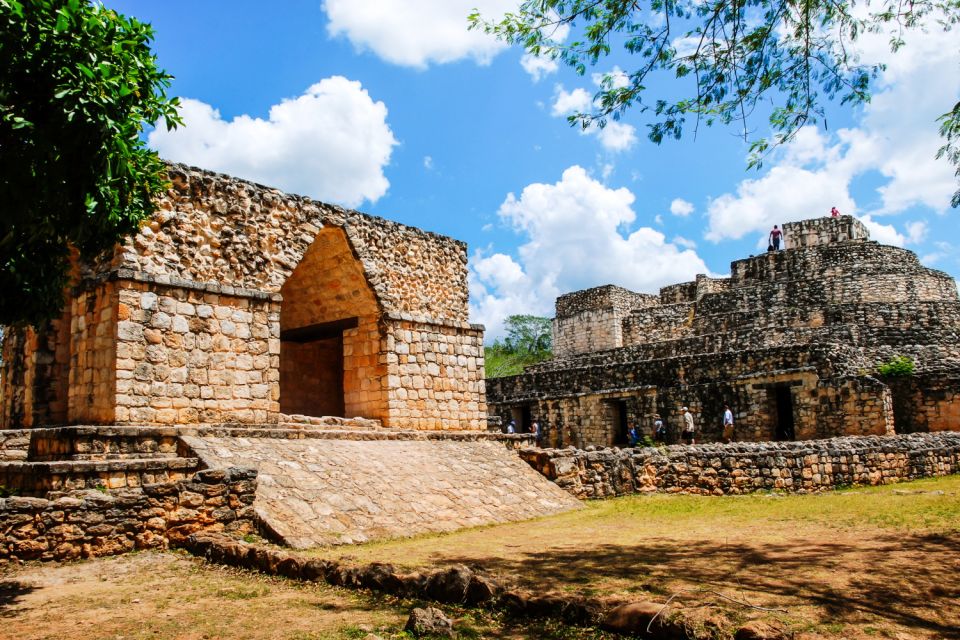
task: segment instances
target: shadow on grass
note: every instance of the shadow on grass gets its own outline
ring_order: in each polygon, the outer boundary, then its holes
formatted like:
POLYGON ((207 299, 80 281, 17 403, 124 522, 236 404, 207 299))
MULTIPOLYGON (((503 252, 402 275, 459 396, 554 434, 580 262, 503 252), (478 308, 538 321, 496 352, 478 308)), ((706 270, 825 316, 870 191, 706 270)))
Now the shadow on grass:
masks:
POLYGON ((589 591, 597 594, 623 588, 623 580, 662 594, 703 587, 752 600, 762 600, 766 606, 792 607, 813 605, 820 609, 820 623, 864 624, 871 615, 905 627, 937 633, 944 638, 960 638, 960 582, 960 538, 936 535, 892 535, 870 538, 861 545, 827 540, 817 543, 763 544, 746 541, 724 543, 651 539, 650 543, 623 545, 609 544, 581 549, 552 549, 511 558, 442 557, 442 562, 468 564, 502 576, 534 591, 589 591))

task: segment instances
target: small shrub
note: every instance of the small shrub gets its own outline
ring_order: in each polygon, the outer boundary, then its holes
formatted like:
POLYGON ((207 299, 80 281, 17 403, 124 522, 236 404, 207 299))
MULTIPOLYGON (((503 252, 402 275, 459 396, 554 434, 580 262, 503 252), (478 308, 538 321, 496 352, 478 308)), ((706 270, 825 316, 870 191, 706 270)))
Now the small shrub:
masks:
POLYGON ((915 371, 915 365, 912 359, 906 356, 896 356, 887 362, 879 366, 877 370, 881 376, 890 377, 905 377, 912 376, 915 371))

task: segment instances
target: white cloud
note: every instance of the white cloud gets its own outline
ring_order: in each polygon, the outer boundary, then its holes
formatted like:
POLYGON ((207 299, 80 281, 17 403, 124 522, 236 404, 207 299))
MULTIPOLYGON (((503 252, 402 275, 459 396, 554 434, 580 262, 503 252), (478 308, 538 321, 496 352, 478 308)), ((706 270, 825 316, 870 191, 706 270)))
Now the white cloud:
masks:
POLYGON ((423 157, 423 165, 426 170, 432 170, 434 165, 433 160, 431 156, 428 155, 423 157))
POLYGON ((619 152, 629 150, 637 142, 636 129, 631 125, 611 120, 602 128, 597 127, 586 130, 588 133, 595 132, 602 146, 607 150, 613 152, 619 152))
POLYGON ((447 63, 469 58, 480 64, 488 64, 497 53, 506 48, 506 44, 478 30, 469 31, 467 17, 476 7, 484 19, 496 20, 509 10, 517 8, 515 0, 362 0, 324 0, 323 7, 329 20, 327 31, 332 36, 344 35, 360 50, 370 50, 383 60, 395 64, 423 69, 432 63, 447 63))
POLYGON ((938 213, 946 213, 956 182, 951 164, 934 158, 942 140, 937 136, 936 118, 955 103, 960 92, 960 78, 955 71, 960 63, 960 52, 955 45, 956 34, 932 26, 926 31, 907 32, 907 44, 893 55, 886 34, 864 33, 858 41, 862 63, 882 62, 888 65, 878 80, 872 101, 866 105, 856 127, 839 130, 831 136, 810 126, 801 130, 795 139, 766 163, 772 168, 762 177, 743 180, 734 191, 712 199, 707 212, 709 220, 708 239, 738 238, 749 232, 765 230, 773 224, 826 214, 835 205, 844 213, 859 213, 849 188, 854 178, 872 173, 887 179, 877 190, 879 204, 859 212, 877 240, 897 244, 922 241, 925 228, 915 225, 902 234, 891 225, 876 223, 877 217, 901 213, 915 206, 925 206, 938 213))
POLYGON ((501 334, 503 318, 510 314, 525 313, 552 315, 555 298, 562 293, 610 283, 639 291, 655 291, 662 285, 692 279, 696 273, 707 273, 706 265, 695 252, 667 241, 662 233, 649 227, 630 228, 637 218, 633 208, 635 197, 627 188, 611 189, 594 179, 581 167, 573 166, 565 170, 559 182, 552 184, 533 183, 524 188, 519 198, 510 193, 499 209, 500 218, 526 239, 514 257, 499 253, 476 252, 471 261, 472 317, 487 325, 490 338, 501 334))
POLYGON ((271 107, 266 120, 243 114, 227 122, 215 108, 203 102, 187 98, 182 100, 181 113, 186 125, 173 131, 158 128, 149 134, 148 143, 163 157, 246 178, 289 191, 349 206, 358 206, 363 200, 375 201, 386 193, 389 183, 383 172, 396 141, 386 121, 387 109, 383 102, 373 100, 358 82, 335 75, 311 86, 299 97, 285 100, 271 107))
POLYGON ((559 65, 556 60, 544 55, 536 56, 528 53, 521 56, 520 64, 524 70, 532 77, 534 82, 538 82, 544 77, 552 74, 559 70, 559 65))
MULTIPOLYGON (((595 135, 603 148, 611 153, 618 153, 631 149, 637 142, 636 128, 631 125, 608 118, 605 126, 592 125, 586 129, 580 128, 581 135, 595 135)), ((576 88, 568 92, 558 83, 554 90, 554 100, 551 110, 552 116, 559 117, 591 111, 594 105, 593 97, 586 89, 576 88)), ((592 79, 599 87, 607 78, 613 87, 626 86, 629 81, 627 75, 618 67, 614 67, 610 72, 593 74, 592 79)))
POLYGON ((872 219, 871 215, 865 215, 859 218, 862 223, 866 226, 870 234, 871 239, 883 244, 891 245, 901 247, 906 243, 906 238, 895 229, 893 225, 879 223, 872 219))
POLYGON ((592 97, 584 88, 577 88, 567 93, 561 84, 555 85, 554 100, 551 111, 553 116, 560 117, 590 110, 592 106, 592 97))
POLYGON ((909 244, 917 244, 923 241, 927 236, 929 229, 927 223, 924 221, 914 221, 906 224, 906 239, 909 244))
POLYGON ((681 198, 675 198, 670 205, 670 211, 673 215, 681 217, 688 217, 694 210, 694 205, 691 203, 681 198))
POLYGON ((674 237, 673 244, 688 249, 696 249, 696 242, 695 242, 679 235, 674 237))
POLYGON ((591 75, 592 82, 598 87, 613 89, 619 89, 627 87, 630 83, 629 76, 621 69, 616 65, 608 72, 595 73, 591 75), (608 82, 608 87, 604 87, 604 81, 608 82))
POLYGON ((855 204, 848 191, 848 179, 844 176, 828 171, 812 171, 794 166, 782 165, 773 168, 761 178, 744 180, 738 186, 735 194, 724 194, 710 201, 708 206, 709 228, 706 235, 708 240, 715 241, 740 238, 751 232, 768 230, 774 224, 819 216, 828 215, 831 207, 836 206, 845 213, 854 213, 855 204))

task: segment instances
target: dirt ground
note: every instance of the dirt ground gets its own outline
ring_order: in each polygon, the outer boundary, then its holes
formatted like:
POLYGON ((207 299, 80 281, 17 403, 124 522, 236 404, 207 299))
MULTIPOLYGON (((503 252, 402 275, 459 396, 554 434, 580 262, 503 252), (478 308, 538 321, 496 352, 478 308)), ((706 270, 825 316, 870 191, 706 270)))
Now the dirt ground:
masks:
MULTIPOLYGON (((380 560, 410 569, 464 563, 539 593, 562 592, 630 600, 672 601, 692 619, 720 625, 711 633, 722 639, 747 620, 764 620, 790 632, 799 640, 888 638, 909 639, 960 638, 960 476, 907 484, 806 496, 755 495, 746 497, 642 496, 590 503, 578 512, 531 521, 358 546, 316 549, 312 553, 362 562, 380 560)), ((0 639, 119 638, 297 640, 365 638, 371 631, 384 638, 406 638, 400 630, 413 603, 318 585, 296 583, 209 565, 181 553, 143 553, 64 565, 29 565, 0 573, 0 639)), ((554 623, 515 625, 492 614, 446 607, 465 638, 535 638, 567 640, 610 637, 594 630, 565 628, 554 623)))

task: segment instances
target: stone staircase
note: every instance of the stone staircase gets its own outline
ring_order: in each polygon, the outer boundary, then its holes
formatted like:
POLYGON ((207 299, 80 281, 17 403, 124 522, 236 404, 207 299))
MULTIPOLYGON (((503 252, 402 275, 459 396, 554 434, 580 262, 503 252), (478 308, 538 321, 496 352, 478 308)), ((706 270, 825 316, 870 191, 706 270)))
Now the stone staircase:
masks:
POLYGON ((9 431, 0 431, 0 486, 19 495, 41 497, 52 491, 69 491, 81 489, 116 489, 183 480, 200 469, 200 460, 191 454, 179 438, 177 428, 94 426, 76 426, 9 431))

